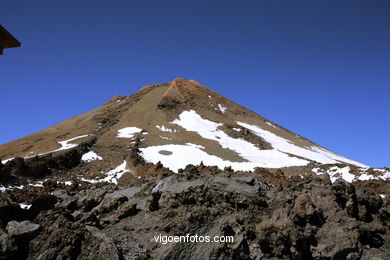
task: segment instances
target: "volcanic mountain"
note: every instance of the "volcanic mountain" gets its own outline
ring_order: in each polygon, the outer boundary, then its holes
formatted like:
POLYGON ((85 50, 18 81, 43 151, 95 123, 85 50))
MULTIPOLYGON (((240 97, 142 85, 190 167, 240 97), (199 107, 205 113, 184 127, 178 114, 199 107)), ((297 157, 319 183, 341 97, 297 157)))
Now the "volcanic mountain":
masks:
POLYGON ((179 78, 164 84, 146 86, 136 93, 126 97, 116 96, 98 108, 50 127, 44 130, 0 146, 0 227, 0 259, 208 259, 390 259, 390 213, 389 186, 390 168, 374 169, 330 151, 258 115, 194 81, 179 78), (231 237, 231 241, 204 243, 161 243, 162 239, 174 235, 186 238, 186 234, 207 237, 231 237))
MULTIPOLYGON (((369 167, 330 151, 290 131, 227 99, 195 81, 179 78, 164 84, 146 86, 134 94, 126 97, 116 96, 100 107, 89 112, 62 122, 36 133, 0 146, 0 156, 4 163, 15 157, 31 158, 38 156, 51 155, 75 148, 78 144, 86 142, 93 143, 82 157, 88 168, 92 165, 98 166, 99 172, 105 172, 117 166, 135 176, 146 174, 144 169, 135 166, 130 157, 137 155, 147 163, 159 164, 168 169, 175 172, 189 164, 211 166, 218 166, 221 170, 228 166, 237 171, 253 171, 256 167, 267 168, 285 168, 287 173, 297 174, 297 166, 306 169, 303 173, 312 172, 316 173, 327 172, 334 179, 342 177, 350 182, 354 180, 385 179, 389 177, 389 172, 384 169, 367 171, 369 167)), ((88 180, 86 175, 83 179, 88 180)))

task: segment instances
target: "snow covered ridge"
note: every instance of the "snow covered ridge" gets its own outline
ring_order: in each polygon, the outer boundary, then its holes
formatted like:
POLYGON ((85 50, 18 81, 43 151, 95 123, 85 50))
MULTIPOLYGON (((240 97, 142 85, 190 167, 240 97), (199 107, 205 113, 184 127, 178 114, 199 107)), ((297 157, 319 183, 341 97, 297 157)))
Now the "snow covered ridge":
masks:
POLYGON ((103 158, 95 153, 96 152, 90 151, 89 152, 83 155, 81 159, 82 161, 86 162, 90 162, 96 160, 103 160, 103 158))

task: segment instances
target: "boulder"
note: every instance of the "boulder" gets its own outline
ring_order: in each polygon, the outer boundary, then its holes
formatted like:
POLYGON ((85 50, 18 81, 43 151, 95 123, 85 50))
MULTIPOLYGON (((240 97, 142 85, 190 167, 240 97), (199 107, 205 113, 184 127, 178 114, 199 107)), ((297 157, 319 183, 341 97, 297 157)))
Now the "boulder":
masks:
POLYGON ((92 209, 92 212, 97 215, 110 212, 117 209, 117 208, 125 202, 129 200, 128 199, 126 196, 122 195, 117 195, 119 196, 112 197, 108 197, 104 198, 102 202, 99 205, 92 209))
POLYGON ((12 237, 17 238, 26 238, 30 239, 36 236, 39 232, 41 226, 38 224, 33 223, 27 220, 20 222, 16 221, 12 221, 8 222, 6 229, 8 234, 12 237))
POLYGON ((82 208, 86 211, 90 211, 91 210, 95 207, 100 204, 104 197, 104 196, 107 192, 107 190, 102 188, 97 188, 99 189, 88 190, 84 193, 86 194, 80 195, 78 196, 77 205, 78 208, 82 208))
POLYGON ((113 241, 110 237, 109 237, 103 232, 97 228, 92 226, 85 226, 88 231, 97 239, 96 243, 98 243, 97 251, 93 252, 93 254, 96 258, 97 255, 99 259, 106 259, 119 260, 120 258, 120 254, 113 241))
POLYGON ((17 247, 13 238, 5 232, 1 230, 0 231, 0 259, 13 259, 13 258, 16 253, 18 248, 17 247))

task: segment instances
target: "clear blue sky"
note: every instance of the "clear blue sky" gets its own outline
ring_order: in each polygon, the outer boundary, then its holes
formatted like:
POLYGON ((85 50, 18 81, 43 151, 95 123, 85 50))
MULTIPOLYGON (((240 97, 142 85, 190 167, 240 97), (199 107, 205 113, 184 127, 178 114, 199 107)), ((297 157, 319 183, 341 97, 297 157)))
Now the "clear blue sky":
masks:
POLYGON ((390 166, 390 1, 328 0, 319 1, 239 0, 209 1, 85 0, 54 1, 50 0, 0 0, 0 22, 22 42, 22 48, 4 50, 4 55, 0 57, 0 108, 1 114, 0 143, 6 143, 97 107, 116 94, 130 95, 144 85, 167 82, 177 77, 194 79, 265 117, 336 152, 368 165, 379 167, 390 166))

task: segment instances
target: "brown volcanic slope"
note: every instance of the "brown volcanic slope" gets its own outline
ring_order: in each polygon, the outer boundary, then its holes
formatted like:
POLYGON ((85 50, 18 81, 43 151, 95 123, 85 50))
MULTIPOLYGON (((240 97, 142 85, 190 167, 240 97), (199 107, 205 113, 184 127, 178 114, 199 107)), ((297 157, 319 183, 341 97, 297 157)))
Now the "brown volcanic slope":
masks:
MULTIPOLYGON (((141 137, 139 148, 144 148, 154 146, 195 144, 201 146, 204 152, 230 162, 247 162, 249 158, 244 158, 236 151, 223 145, 214 138, 204 138, 194 131, 188 131, 181 126, 172 122, 178 119, 183 112, 193 110, 203 119, 222 124, 217 128, 233 138, 244 140, 261 150, 272 150, 274 145, 249 129, 237 124, 237 121, 261 128, 274 136, 283 138, 297 147, 308 149, 314 148, 331 155, 334 163, 342 162, 353 165, 364 166, 358 163, 328 151, 303 137, 297 135, 243 107, 227 99, 195 81, 178 78, 170 82, 159 85, 147 85, 133 95, 126 97, 116 96, 104 105, 98 108, 50 127, 44 130, 0 146, 0 158, 5 159, 17 157, 30 157, 62 148, 58 142, 85 135, 89 136, 76 139, 68 143, 76 144, 96 138, 96 144, 92 149, 106 160, 112 162, 112 166, 118 165, 129 152, 135 139, 121 138, 117 137, 119 130, 128 127, 135 127, 143 129, 144 133, 137 133, 134 137, 141 137), (155 126, 163 126, 171 131, 162 131, 155 126)), ((317 161, 312 158, 284 151, 288 156, 297 159, 303 159, 309 162, 317 161)), ((168 155, 172 152, 163 150, 159 153, 168 155)))

